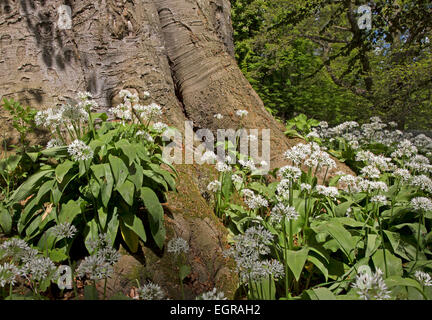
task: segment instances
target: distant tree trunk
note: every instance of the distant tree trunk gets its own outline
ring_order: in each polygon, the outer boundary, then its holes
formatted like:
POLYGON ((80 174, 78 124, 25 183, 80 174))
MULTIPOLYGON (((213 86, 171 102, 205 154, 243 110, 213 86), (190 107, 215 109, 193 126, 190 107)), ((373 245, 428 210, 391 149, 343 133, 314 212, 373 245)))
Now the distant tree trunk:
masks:
MULTIPOLYGON (((67 0, 63 1, 45 0, 0 0, 0 98, 14 98, 24 104, 40 107, 58 104, 75 98, 76 92, 85 90, 91 92, 104 111, 116 105, 118 92, 122 89, 135 89, 141 96, 144 91, 149 91, 153 99, 165 108, 166 122, 182 130, 185 120, 192 120, 196 128, 239 128, 240 120, 245 128, 271 128, 271 167, 282 165, 282 153, 293 143, 284 137, 282 125, 275 121, 265 109, 263 103, 240 71, 233 56, 234 50, 229 0, 67 0), (59 5, 70 6, 72 14, 72 29, 62 29, 63 22, 58 12, 59 5), (235 110, 246 109, 250 113, 243 121, 235 116, 235 110), (216 123, 214 117, 217 112, 225 117, 216 123)), ((193 267, 194 271, 203 269, 207 259, 220 260, 221 243, 203 248, 202 239, 192 234, 209 223, 223 234, 216 221, 187 217, 192 239, 198 240, 194 245, 202 261, 200 266, 193 267), (211 252, 212 257, 204 257, 202 252, 211 252)), ((218 267, 206 278, 199 272, 199 283, 224 277, 216 273, 224 268, 220 262, 218 267)), ((0 130, 11 132, 10 119, 0 110, 0 130)), ((200 191, 204 185, 193 177, 194 188, 186 188, 195 192, 202 202, 200 191)), ((181 211, 173 209, 174 220, 189 209, 185 207, 181 211)), ((174 223, 174 232, 179 233, 185 224, 174 223)), ((208 207, 195 215, 212 214, 208 207)))

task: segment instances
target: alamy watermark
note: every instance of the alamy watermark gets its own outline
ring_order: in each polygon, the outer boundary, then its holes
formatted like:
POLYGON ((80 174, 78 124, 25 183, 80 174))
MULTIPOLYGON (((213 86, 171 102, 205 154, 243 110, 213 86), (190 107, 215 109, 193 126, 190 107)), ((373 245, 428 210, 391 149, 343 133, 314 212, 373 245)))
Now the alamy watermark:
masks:
POLYGON ((238 152, 243 157, 253 159, 255 163, 260 164, 259 174, 265 174, 269 171, 270 165, 270 129, 216 129, 216 136, 211 129, 200 129, 195 132, 193 132, 193 121, 185 121, 184 137, 178 130, 170 128, 164 131, 162 137, 164 141, 169 142, 163 149, 162 157, 168 164, 193 164, 195 163, 200 165, 205 163, 212 164, 216 161, 220 161, 229 164, 236 164, 238 152), (205 154, 212 154, 216 157, 206 157, 205 154))

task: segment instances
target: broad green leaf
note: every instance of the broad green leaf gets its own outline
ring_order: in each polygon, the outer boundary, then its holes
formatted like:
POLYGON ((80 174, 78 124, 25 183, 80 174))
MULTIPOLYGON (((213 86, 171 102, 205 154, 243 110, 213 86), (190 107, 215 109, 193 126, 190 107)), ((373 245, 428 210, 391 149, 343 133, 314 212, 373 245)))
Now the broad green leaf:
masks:
POLYGON ((122 139, 115 143, 115 147, 121 149, 121 150, 126 157, 128 158, 129 162, 129 166, 133 163, 137 155, 137 153, 136 148, 129 143, 129 141, 122 139))
POLYGON ((117 212, 118 210, 116 206, 111 214, 110 212, 109 219, 109 220, 107 228, 107 233, 108 235, 111 240, 111 245, 114 245, 115 240, 118 232, 119 224, 118 214, 117 212))
POLYGON ((18 187, 12 195, 10 201, 10 203, 16 203, 25 199, 30 195, 34 193, 36 193, 38 187, 41 185, 44 178, 49 177, 53 174, 54 170, 55 169, 52 169, 48 170, 40 171, 30 177, 22 184, 18 187))
MULTIPOLYGON (((385 252, 385 257, 387 264, 388 271, 388 275, 386 276, 402 276, 403 272, 402 265, 402 260, 393 255, 391 252, 386 249, 385 252)), ((375 267, 375 269, 380 268, 382 270, 385 276, 385 266, 383 250, 379 248, 376 252, 372 257, 373 262, 375 267)))
POLYGON ((49 250, 49 258, 54 262, 59 263, 63 261, 67 260, 68 257, 67 252, 67 248, 65 247, 61 247, 63 248, 57 248, 49 250))
POLYGON ((120 229, 122 237, 131 252, 134 253, 138 251, 139 240, 138 235, 129 228, 125 226, 125 225, 120 219, 120 229))
POLYGON ((94 253, 92 252, 93 248, 89 245, 89 241, 95 241, 100 238, 99 237, 99 231, 97 223, 95 219, 96 218, 94 218, 87 222, 87 225, 84 232, 85 242, 85 246, 90 254, 94 253))
POLYGON ((98 293, 96 287, 93 285, 88 285, 84 287, 84 299, 87 300, 98 300, 98 293))
POLYGON ((377 249, 378 249, 381 243, 381 239, 375 234, 368 234, 367 240, 367 244, 366 253, 365 252, 366 257, 369 257, 374 254, 377 249))
POLYGON ((137 190, 140 190, 143 184, 143 168, 139 165, 135 163, 134 163, 131 168, 128 179, 129 180, 134 183, 135 186, 137 190))
POLYGON ((57 166, 55 170, 56 180, 59 182, 57 183, 62 183, 64 177, 74 165, 76 163, 69 160, 66 160, 66 161, 58 165, 57 166))
POLYGON ((290 269, 292 271, 294 276, 297 281, 300 279, 300 276, 308 257, 309 248, 305 247, 300 250, 296 251, 290 250, 287 251, 287 262, 290 269))
POLYGON ((58 218, 60 224, 61 223, 67 222, 72 223, 74 219, 77 215, 81 214, 81 204, 78 199, 77 201, 73 200, 69 200, 67 203, 62 205, 58 218))
POLYGON ((182 281, 189 275, 191 271, 191 267, 188 265, 181 265, 179 271, 179 276, 181 281, 182 281))
POLYGON ((5 234, 9 234, 11 230, 12 226, 12 218, 8 210, 5 208, 1 206, 0 207, 0 231, 5 234))
POLYGON ((322 288, 310 289, 305 291, 305 294, 307 294, 311 300, 336 300, 336 296, 328 289, 323 287, 322 288))
POLYGON ((143 187, 141 190, 141 198, 149 214, 148 216, 151 232, 155 241, 159 248, 162 248, 165 240, 165 230, 163 224, 163 218, 164 212, 162 207, 157 196, 154 191, 147 187, 143 187))
POLYGON ((133 231, 145 242, 147 241, 145 229, 142 220, 135 214, 129 211, 123 211, 120 216, 121 221, 125 224, 124 225, 133 231))
POLYGON ((126 179, 128 175, 128 169, 122 159, 119 158, 110 154, 109 157, 109 161, 116 185, 117 186, 122 185, 126 179))
POLYGON ((127 180, 121 185, 119 187, 118 185, 116 189, 120 194, 125 201, 129 206, 132 206, 134 202, 135 188, 135 186, 131 181, 127 180))
POLYGON ((335 221, 329 221, 329 222, 320 226, 320 231, 324 231, 328 232, 333 239, 335 239, 343 253, 350 259, 352 260, 354 259, 355 243, 350 233, 339 223, 335 221))

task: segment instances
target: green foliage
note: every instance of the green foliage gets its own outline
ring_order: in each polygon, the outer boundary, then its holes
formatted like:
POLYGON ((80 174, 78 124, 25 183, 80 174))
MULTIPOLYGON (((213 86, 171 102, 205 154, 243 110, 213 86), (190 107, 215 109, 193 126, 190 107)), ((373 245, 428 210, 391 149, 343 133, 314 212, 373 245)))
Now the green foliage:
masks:
POLYGON ((24 107, 18 102, 11 99, 9 100, 5 98, 2 105, 0 105, 2 107, 9 112, 12 117, 12 126, 17 130, 20 135, 20 142, 22 146, 26 147, 27 145, 26 137, 30 132, 34 131, 35 125, 34 120, 37 110, 33 109, 28 106, 24 107))
POLYGON ((430 10, 426 1, 375 1, 372 6, 372 31, 358 29, 357 21, 361 17, 356 11, 361 3, 350 1, 333 2, 329 1, 285 1, 237 0, 232 2, 232 13, 236 58, 241 69, 259 95, 270 112, 286 120, 302 113, 334 125, 347 120, 363 121, 373 115, 378 115, 388 120, 397 120, 400 129, 415 128, 428 128, 432 119, 430 99, 431 90, 429 73, 423 71, 431 69, 431 46, 427 39, 431 39, 430 10))

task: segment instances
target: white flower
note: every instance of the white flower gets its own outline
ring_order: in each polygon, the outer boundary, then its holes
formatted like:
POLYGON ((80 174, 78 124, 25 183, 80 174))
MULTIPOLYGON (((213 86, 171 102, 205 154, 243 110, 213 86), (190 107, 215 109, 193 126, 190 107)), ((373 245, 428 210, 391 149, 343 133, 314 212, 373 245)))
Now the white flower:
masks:
POLYGON ((160 286, 156 284, 149 282, 138 289, 138 291, 139 299, 144 300, 160 300, 164 299, 164 293, 160 286))
POLYGON ((217 162, 215 168, 216 166, 216 170, 220 172, 226 172, 231 171, 231 167, 225 163, 223 162, 217 162))
POLYGON ((238 110, 235 112, 237 113, 235 114, 241 118, 247 115, 248 113, 248 111, 246 110, 238 110))
POLYGON ((150 93, 148 91, 144 91, 143 93, 144 97, 150 97, 150 93))
POLYGON ((82 278, 86 276, 92 280, 96 280, 105 279, 109 277, 113 274, 114 270, 112 264, 105 260, 102 256, 98 255, 91 255, 93 256, 88 256, 81 262, 76 271, 78 277, 82 278))
POLYGON ((300 216, 299 215, 295 208, 293 207, 288 206, 280 202, 276 204, 273 208, 271 212, 271 220, 279 223, 283 220, 284 216, 286 220, 298 220, 296 219, 300 216))
POLYGON ((143 131, 144 130, 140 130, 138 131, 137 131, 136 135, 139 136, 143 136, 144 139, 148 141, 153 143, 154 141, 153 137, 147 132, 143 131))
POLYGON ((301 171, 299 168, 292 166, 287 165, 279 169, 277 174, 280 178, 287 179, 291 179, 295 181, 301 176, 301 171))
POLYGON ((9 263, 5 263, 1 265, 0 266, 0 287, 3 287, 7 285, 7 284, 11 284, 13 286, 15 283, 16 278, 20 276, 21 272, 18 267, 13 264, 9 263))
POLYGON ((85 101, 86 101, 93 98, 92 94, 89 92, 78 92, 77 95, 80 100, 85 101))
POLYGON ((178 237, 171 239, 168 243, 168 249, 167 249, 169 253, 172 253, 177 255, 183 252, 186 253, 189 251, 189 246, 186 240, 180 237, 178 237))
POLYGON ((208 190, 215 193, 216 192, 220 190, 221 186, 221 182, 217 180, 210 182, 207 187, 207 191, 208 190))
POLYGON ((34 281, 41 281, 53 275, 56 270, 56 268, 54 264, 49 258, 45 257, 41 257, 39 258, 35 258, 29 261, 24 265, 22 270, 22 274, 24 274, 26 278, 31 279, 34 281))
POLYGON ((246 161, 245 161, 241 159, 238 161, 243 168, 246 168, 250 170, 251 171, 257 170, 256 169, 256 167, 254 161, 251 159, 250 159, 246 161))
POLYGON ((411 206, 417 211, 432 211, 432 201, 429 199, 425 197, 416 197, 411 200, 411 206))
POLYGON ((74 161, 81 161, 79 160, 85 161, 93 158, 93 150, 82 141, 80 140, 74 140, 68 147, 68 152, 74 161))
POLYGON ((48 141, 46 148, 48 149, 62 146, 62 142, 58 139, 54 138, 56 139, 52 139, 48 141))
POLYGON ((217 292, 217 290, 215 287, 214 289, 203 294, 196 298, 196 300, 227 300, 223 292, 217 292))
POLYGON ((382 195, 376 195, 370 198, 372 199, 370 201, 374 203, 383 204, 385 205, 388 202, 386 196, 382 195))
POLYGON ((219 120, 223 118, 223 115, 219 113, 217 114, 216 115, 215 113, 214 118, 219 119, 219 120))
POLYGON ((212 151, 207 151, 202 155, 201 160, 202 162, 209 163, 213 163, 217 158, 216 154, 212 151))
POLYGON ((357 293, 359 294, 361 299, 368 300, 374 299, 379 300, 390 299, 390 294, 391 292, 387 290, 387 287, 382 277, 382 271, 378 268, 375 274, 370 275, 366 272, 356 275, 356 282, 351 286, 357 289, 357 293))
POLYGON ((234 174, 231 176, 232 182, 237 183, 241 183, 243 182, 243 178, 240 175, 234 174))
POLYGON ((69 222, 66 222, 59 224, 52 228, 51 231, 55 237, 56 236, 58 239, 69 238, 73 238, 73 237, 77 231, 76 227, 70 223, 69 222))
POLYGON ((130 108, 124 104, 120 104, 111 110, 114 115, 118 118, 124 120, 122 121, 131 120, 132 118, 132 114, 130 108))
POLYGON ((244 201, 249 208, 253 210, 262 207, 268 207, 268 202, 265 198, 260 195, 255 194, 252 190, 248 189, 244 189, 243 188, 242 193, 244 197, 244 201))
POLYGON ((155 131, 162 132, 169 126, 167 125, 166 124, 161 122, 158 122, 153 124, 153 128, 155 131))
POLYGON ((323 185, 317 185, 316 188, 317 193, 323 195, 327 197, 333 198, 337 198, 339 196, 339 192, 337 188, 335 187, 327 187, 323 185))
POLYGON ((369 165, 364 167, 361 169, 361 174, 366 177, 373 179, 377 179, 379 178, 381 173, 380 170, 373 166, 369 165))
POLYGON ((305 191, 310 192, 310 191, 312 188, 312 186, 310 184, 306 183, 301 183, 300 187, 301 191, 305 191))
POLYGON ((432 180, 428 177, 427 176, 422 174, 423 175, 414 176, 411 181, 411 185, 414 186, 418 187, 422 190, 427 192, 432 193, 432 180))
POLYGON ((429 274, 418 270, 418 271, 415 272, 415 276, 420 283, 424 286, 432 286, 432 280, 430 275, 429 274))

